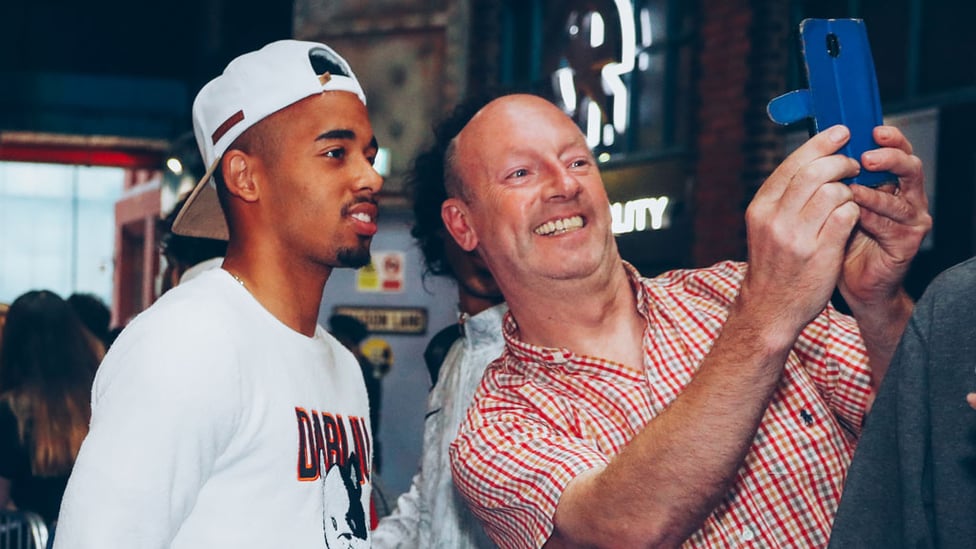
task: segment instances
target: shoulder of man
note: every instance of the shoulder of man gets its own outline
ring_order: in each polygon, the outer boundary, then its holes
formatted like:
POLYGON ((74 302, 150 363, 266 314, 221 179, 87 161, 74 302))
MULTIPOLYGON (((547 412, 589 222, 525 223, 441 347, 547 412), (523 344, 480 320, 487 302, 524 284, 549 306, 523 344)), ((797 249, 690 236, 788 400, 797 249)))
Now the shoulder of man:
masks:
POLYGON ((435 385, 438 379, 440 368, 445 358, 451 347, 461 336, 461 329, 459 323, 454 323, 445 327, 432 337, 425 349, 423 355, 430 376, 431 384, 435 385))

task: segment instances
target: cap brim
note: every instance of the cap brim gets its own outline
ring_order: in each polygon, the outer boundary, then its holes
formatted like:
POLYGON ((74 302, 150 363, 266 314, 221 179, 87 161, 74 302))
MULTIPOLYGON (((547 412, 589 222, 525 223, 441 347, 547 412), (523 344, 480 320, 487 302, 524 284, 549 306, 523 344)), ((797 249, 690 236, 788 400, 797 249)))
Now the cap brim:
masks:
POLYGON ((220 164, 220 158, 217 158, 189 195, 173 223, 172 231, 177 234, 185 236, 223 240, 229 240, 229 232, 225 217, 219 202, 215 185, 211 181, 214 172, 220 164))

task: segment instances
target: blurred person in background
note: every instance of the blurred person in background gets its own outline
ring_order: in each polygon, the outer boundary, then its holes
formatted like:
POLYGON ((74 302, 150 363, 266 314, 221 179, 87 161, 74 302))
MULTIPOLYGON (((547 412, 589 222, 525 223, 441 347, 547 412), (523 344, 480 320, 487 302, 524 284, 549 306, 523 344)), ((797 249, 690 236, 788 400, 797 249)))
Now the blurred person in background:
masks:
POLYGON ((113 339, 110 328, 111 312, 108 306, 96 295, 89 293, 74 293, 68 297, 67 301, 90 334, 103 348, 103 352, 108 349, 113 339))
POLYGON ((161 275, 160 295, 179 284, 187 281, 210 269, 219 267, 222 263, 227 249, 227 241, 218 239, 181 235, 173 232, 172 227, 175 220, 185 203, 187 197, 183 197, 174 207, 171 213, 159 221, 158 229, 159 239, 159 250, 165 262, 161 275))
POLYGON ((444 185, 444 155, 449 143, 487 100, 478 98, 460 105, 435 128, 435 143, 416 158, 413 170, 408 176, 407 185, 413 200, 414 222, 411 232, 423 254, 427 274, 451 277, 457 285, 459 317, 456 323, 442 330, 431 339, 424 354, 434 387, 428 396, 420 470, 414 477, 409 491, 398 498, 396 510, 381 521, 373 535, 373 548, 417 548, 470 549, 495 547, 457 494, 451 475, 448 448, 455 435, 487 365, 501 354, 504 344, 501 328, 502 318, 506 310, 500 290, 478 253, 463 251, 446 231, 441 216, 441 205, 447 197, 444 185))
POLYGON ((362 343, 369 335, 369 330, 366 324, 354 317, 342 314, 333 314, 328 321, 330 334, 354 355, 360 366, 369 402, 370 430, 373 442, 373 459, 371 507, 371 517, 370 529, 375 528, 380 518, 389 514, 390 510, 387 494, 380 476, 382 464, 382 445, 379 438, 379 424, 381 415, 382 395, 382 385, 381 380, 387 371, 379 367, 363 353, 362 343))
POLYGON ((28 292, 16 299, 10 307, 3 333, 4 344, 0 350, 0 507, 11 507, 40 514, 49 525, 56 519, 69 474, 89 426, 91 385, 101 356, 101 345, 95 345, 73 309, 66 301, 53 292, 42 290, 28 292))
POLYGON ((3 329, 6 319, 9 308, 9 304, 0 301, 0 345, 2 345, 2 335, 3 329))
POLYGON ((369 399, 371 428, 374 442, 374 463, 376 472, 380 472, 381 456, 381 447, 378 437, 382 399, 382 386, 381 382, 382 374, 376 366, 362 352, 361 344, 369 335, 368 327, 360 320, 351 316, 336 313, 329 318, 330 333, 345 347, 352 353, 359 363, 369 399))

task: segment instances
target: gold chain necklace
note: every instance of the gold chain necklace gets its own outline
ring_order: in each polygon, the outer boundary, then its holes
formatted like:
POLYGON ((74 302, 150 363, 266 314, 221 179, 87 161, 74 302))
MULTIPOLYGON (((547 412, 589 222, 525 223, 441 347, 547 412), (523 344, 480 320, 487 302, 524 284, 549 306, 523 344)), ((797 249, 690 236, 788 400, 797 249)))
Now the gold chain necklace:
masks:
POLYGON ((243 288, 247 289, 247 287, 244 281, 236 274, 228 270, 227 272, 231 275, 234 280, 240 284, 243 288))

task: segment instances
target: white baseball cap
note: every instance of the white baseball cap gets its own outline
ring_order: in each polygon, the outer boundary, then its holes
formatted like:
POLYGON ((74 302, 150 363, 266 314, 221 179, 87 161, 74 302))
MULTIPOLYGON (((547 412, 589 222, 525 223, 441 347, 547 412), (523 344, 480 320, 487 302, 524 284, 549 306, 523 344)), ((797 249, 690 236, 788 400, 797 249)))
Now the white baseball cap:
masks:
POLYGON ((231 61, 222 73, 204 86, 197 95, 192 108, 194 134, 207 171, 194 188, 173 223, 172 230, 181 235, 225 240, 229 238, 228 226, 218 200, 213 175, 224 153, 243 132, 264 118, 307 97, 326 91, 346 91, 356 94, 365 105, 366 101, 364 92, 347 62, 332 49, 321 43, 290 40, 282 40, 271 43, 256 51, 244 54, 231 61))

